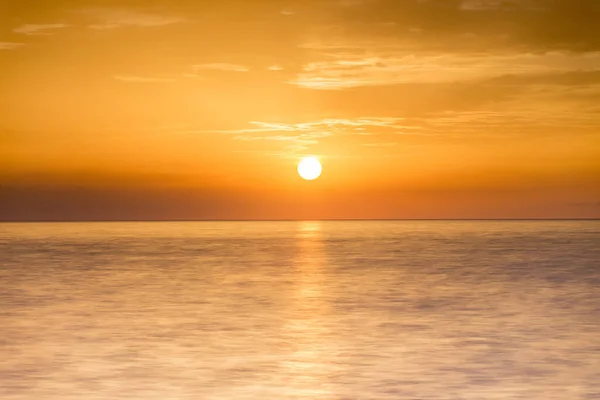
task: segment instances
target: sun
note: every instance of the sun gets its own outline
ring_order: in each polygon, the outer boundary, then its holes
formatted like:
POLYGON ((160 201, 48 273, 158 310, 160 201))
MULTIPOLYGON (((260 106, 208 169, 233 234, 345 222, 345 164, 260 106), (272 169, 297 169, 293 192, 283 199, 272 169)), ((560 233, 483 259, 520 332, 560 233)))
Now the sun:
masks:
POLYGON ((301 160, 298 166, 298 172, 301 177, 306 180, 312 180, 317 179, 321 175, 322 169, 321 163, 319 161, 316 157, 306 157, 301 160))

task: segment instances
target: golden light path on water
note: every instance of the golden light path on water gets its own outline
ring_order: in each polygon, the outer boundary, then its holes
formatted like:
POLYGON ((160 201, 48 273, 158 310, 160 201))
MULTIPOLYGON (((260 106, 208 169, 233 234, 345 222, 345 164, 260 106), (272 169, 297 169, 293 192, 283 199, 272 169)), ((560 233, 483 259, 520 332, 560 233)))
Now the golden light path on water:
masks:
POLYGON ((324 253, 321 221, 304 221, 298 223, 297 242, 297 254, 294 270, 297 277, 293 294, 293 299, 290 303, 290 316, 287 323, 283 329, 284 335, 293 345, 294 349, 289 359, 283 362, 281 374, 288 377, 289 382, 284 382, 297 397, 304 398, 334 399, 335 395, 331 389, 329 380, 341 368, 338 363, 332 362, 336 353, 329 322, 332 317, 331 307, 326 298, 328 290, 324 273, 326 265, 326 257, 324 253))

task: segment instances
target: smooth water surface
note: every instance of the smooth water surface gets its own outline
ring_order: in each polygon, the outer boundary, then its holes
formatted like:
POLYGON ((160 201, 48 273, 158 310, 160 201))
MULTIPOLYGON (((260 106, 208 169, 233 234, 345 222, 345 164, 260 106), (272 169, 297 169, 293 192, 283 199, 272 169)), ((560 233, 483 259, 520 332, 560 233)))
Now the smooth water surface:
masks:
POLYGON ((365 222, 241 222, 0 224, 0 400, 178 399, 222 400, 237 399, 600 399, 600 223, 596 221, 461 221, 365 222))

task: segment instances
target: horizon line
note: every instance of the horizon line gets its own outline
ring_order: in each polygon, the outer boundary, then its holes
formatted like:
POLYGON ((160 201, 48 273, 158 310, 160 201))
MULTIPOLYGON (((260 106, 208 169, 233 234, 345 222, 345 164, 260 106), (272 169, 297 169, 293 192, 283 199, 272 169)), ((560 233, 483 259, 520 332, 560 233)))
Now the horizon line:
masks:
POLYGON ((362 221, 366 222, 371 221, 391 221, 389 222, 398 221, 600 221, 600 217, 595 218, 328 218, 306 219, 241 219, 116 219, 56 220, 47 219, 39 220, 0 220, 0 223, 73 223, 132 222, 304 222, 308 221, 337 222, 343 222, 362 221))

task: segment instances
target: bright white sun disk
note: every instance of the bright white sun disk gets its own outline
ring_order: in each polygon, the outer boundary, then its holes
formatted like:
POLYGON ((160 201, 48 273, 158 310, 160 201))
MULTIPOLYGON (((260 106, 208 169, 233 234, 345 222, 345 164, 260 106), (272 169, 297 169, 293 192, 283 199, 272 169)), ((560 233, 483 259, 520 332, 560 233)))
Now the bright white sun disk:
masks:
POLYGON ((301 177, 306 180, 313 180, 319 177, 322 171, 322 167, 320 163, 317 158, 313 157, 306 157, 299 163, 298 168, 298 172, 301 177))

